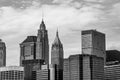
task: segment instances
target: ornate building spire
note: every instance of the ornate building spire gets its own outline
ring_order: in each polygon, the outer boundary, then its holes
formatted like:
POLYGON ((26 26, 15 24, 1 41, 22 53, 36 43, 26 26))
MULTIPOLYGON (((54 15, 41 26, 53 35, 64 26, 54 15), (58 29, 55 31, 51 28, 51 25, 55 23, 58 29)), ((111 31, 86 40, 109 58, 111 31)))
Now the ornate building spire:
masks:
POLYGON ((48 33, 46 29, 45 23, 44 22, 42 18, 42 21, 40 25, 40 30, 39 28, 37 36, 36 49, 36 59, 41 59, 45 60, 45 64, 49 64, 49 44, 48 37, 48 33))
POLYGON ((56 36, 54 41, 52 45, 51 52, 51 64, 57 65, 55 66, 57 67, 56 74, 56 80, 63 80, 63 57, 64 59, 63 55, 64 57, 63 52, 63 46, 59 38, 58 31, 56 32, 56 36))
POLYGON ((53 43, 53 44, 62 45, 62 44, 59 38, 58 30, 57 30, 55 39, 53 43))
POLYGON ((40 25, 40 30, 46 30, 46 28, 43 18, 42 21, 40 25))

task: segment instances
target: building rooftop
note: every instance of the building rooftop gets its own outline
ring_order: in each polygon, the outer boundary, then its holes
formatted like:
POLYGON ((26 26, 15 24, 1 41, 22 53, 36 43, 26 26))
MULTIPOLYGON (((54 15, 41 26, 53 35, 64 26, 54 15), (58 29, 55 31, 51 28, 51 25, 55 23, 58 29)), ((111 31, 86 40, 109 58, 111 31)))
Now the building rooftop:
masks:
POLYGON ((37 36, 27 36, 27 38, 21 43, 32 42, 36 42, 37 40, 37 36))
POLYGON ((108 62, 119 61, 120 63, 120 51, 116 50, 107 50, 106 53, 106 62, 108 62))
POLYGON ((0 71, 14 71, 15 70, 20 71, 24 71, 24 67, 18 66, 7 66, 5 67, 0 67, 0 71))

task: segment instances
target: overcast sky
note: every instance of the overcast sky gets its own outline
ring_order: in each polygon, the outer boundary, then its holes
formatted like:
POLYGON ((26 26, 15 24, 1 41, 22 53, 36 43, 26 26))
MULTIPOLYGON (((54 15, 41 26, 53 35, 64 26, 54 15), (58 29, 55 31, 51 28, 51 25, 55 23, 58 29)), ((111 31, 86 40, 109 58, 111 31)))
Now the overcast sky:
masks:
POLYGON ((106 34, 106 49, 116 49, 120 50, 120 0, 0 0, 0 38, 6 43, 7 49, 7 65, 17 65, 19 64, 19 60, 20 50, 19 45, 27 36, 32 35, 37 35, 37 32, 42 19, 42 11, 44 14, 44 20, 48 31, 50 47, 51 50, 51 43, 54 41, 55 35, 57 28, 59 29, 59 35, 64 47, 64 56, 67 57, 72 54, 80 54, 81 52, 81 31, 84 30, 91 29, 95 29, 101 32, 106 34))

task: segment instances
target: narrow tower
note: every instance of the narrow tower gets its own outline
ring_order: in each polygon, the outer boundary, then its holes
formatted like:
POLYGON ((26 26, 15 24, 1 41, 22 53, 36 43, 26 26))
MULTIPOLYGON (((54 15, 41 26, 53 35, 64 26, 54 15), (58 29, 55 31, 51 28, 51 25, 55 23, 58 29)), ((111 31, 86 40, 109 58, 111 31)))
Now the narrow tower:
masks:
POLYGON ((63 80, 63 46, 59 38, 58 31, 57 31, 55 40, 54 41, 52 45, 51 56, 51 64, 55 64, 57 68, 56 71, 55 75, 56 73, 56 80, 63 80))
POLYGON ((4 42, 0 39, 0 67, 6 66, 6 47, 4 42))
POLYGON ((40 30, 39 28, 37 36, 36 49, 36 59, 41 59, 45 60, 45 64, 49 64, 49 48, 48 35, 46 28, 46 27, 43 20, 42 21, 40 25, 40 30))

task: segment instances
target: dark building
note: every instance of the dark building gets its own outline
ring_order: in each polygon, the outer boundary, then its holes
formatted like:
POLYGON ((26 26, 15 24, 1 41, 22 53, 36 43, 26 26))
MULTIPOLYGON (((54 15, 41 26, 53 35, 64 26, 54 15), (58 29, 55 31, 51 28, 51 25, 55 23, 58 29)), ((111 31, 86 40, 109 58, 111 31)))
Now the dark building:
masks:
POLYGON ((57 69, 56 74, 56 80, 63 80, 63 46, 59 38, 58 31, 57 31, 55 40, 54 41, 52 45, 51 56, 51 64, 56 64, 57 66, 57 68, 56 71, 57 69))
POLYGON ((20 56, 20 65, 22 65, 22 61, 25 60, 31 60, 35 59, 36 55, 35 56, 36 50, 36 45, 37 37, 35 36, 28 36, 20 45, 20 50, 21 48, 20 53, 21 53, 20 56))
POLYGON ((48 64, 49 64, 49 47, 48 40, 48 36, 45 24, 44 25, 44 21, 42 21, 40 25, 40 29, 38 31, 38 35, 36 36, 28 36, 20 45, 20 65, 22 65, 21 62, 22 64, 22 60, 27 60, 40 59, 45 60, 45 63, 48 64))
POLYGON ((107 50, 106 53, 106 62, 112 62, 116 61, 120 62, 120 51, 116 50, 107 50))
POLYGON ((48 35, 46 28, 46 27, 43 20, 42 21, 40 25, 40 30, 39 28, 37 36, 36 49, 36 59, 41 59, 45 60, 45 64, 49 64, 49 48, 48 35))
POLYGON ((65 75, 67 76, 64 76, 64 80, 104 80, 104 60, 103 58, 92 55, 84 54, 79 54, 81 55, 77 54, 79 55, 72 55, 67 59, 65 59, 64 64, 64 69, 65 69, 63 73, 65 75))
POLYGON ((0 67, 6 66, 6 46, 4 42, 0 39, 0 67))
POLYGON ((40 70, 41 68, 41 64, 42 66, 44 64, 44 60, 38 59, 34 59, 36 60, 23 60, 22 63, 23 68, 24 66, 25 72, 25 80, 36 80, 36 71, 40 70))
POLYGON ((98 57, 100 57, 104 58, 104 63, 106 61, 106 57, 105 46, 105 34, 102 33, 95 30, 84 30, 86 31, 82 31, 82 54, 86 54, 95 55, 98 57))
POLYGON ((45 64, 49 64, 49 47, 48 40, 48 36, 47 32, 46 27, 43 20, 42 21, 40 25, 40 30, 39 28, 37 36, 28 36, 20 45, 20 65, 24 67, 25 69, 25 80, 36 80, 36 71, 41 69, 41 65, 45 64))
POLYGON ((120 51, 116 50, 107 50, 106 53, 106 66, 104 66, 105 80, 120 80, 120 51))

